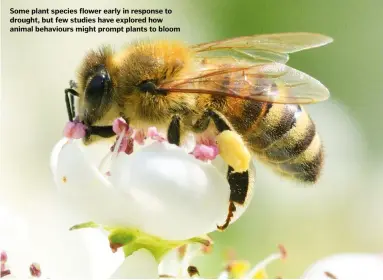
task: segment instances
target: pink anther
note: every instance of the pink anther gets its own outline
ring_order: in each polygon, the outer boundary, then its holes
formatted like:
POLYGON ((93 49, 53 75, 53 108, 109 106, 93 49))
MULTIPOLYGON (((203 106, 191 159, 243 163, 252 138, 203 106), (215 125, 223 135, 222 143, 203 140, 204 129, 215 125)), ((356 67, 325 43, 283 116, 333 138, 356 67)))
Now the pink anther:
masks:
POLYGON ((207 160, 211 160, 215 159, 218 154, 219 154, 218 147, 214 145, 210 145, 210 146, 202 144, 196 144, 196 145, 192 153, 197 159, 205 161, 207 160))
POLYGON ((80 139, 86 136, 86 127, 83 123, 75 121, 72 122, 67 122, 67 124, 65 126, 64 131, 63 133, 65 137, 72 139, 80 139))

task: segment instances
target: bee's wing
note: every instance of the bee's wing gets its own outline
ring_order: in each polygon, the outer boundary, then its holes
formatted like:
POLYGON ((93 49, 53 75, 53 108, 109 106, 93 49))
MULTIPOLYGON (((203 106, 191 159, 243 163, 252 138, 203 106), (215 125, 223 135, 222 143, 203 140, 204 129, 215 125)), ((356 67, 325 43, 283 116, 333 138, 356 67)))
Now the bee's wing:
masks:
POLYGON ((334 40, 327 36, 319 34, 300 32, 296 33, 266 34, 239 37, 225 40, 217 41, 195 45, 191 47, 196 53, 203 56, 208 55, 210 56, 218 54, 222 56, 228 56, 237 57, 242 59, 255 60, 260 60, 273 61, 281 63, 286 63, 289 58, 288 54, 308 49, 322 46, 332 42, 334 40))
POLYGON ((219 65, 211 68, 202 66, 200 70, 181 78, 163 82, 162 84, 158 85, 158 90, 166 92, 173 92, 203 94, 221 95, 253 100, 263 102, 290 104, 303 104, 314 103, 326 100, 329 96, 329 92, 325 86, 315 79, 308 75, 300 71, 281 63, 273 62, 274 63, 244 64, 219 65))

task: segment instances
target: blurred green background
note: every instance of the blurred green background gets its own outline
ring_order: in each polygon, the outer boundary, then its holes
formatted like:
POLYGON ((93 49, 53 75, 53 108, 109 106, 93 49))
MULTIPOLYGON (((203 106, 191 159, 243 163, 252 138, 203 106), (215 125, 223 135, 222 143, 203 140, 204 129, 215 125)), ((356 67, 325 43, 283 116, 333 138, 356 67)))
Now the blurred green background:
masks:
MULTIPOLYGON (((246 259, 254 264, 275 250, 279 243, 285 244, 289 253, 288 261, 272 264, 269 269, 269 276, 299 277, 310 264, 321 258, 335 253, 352 252, 383 252, 383 222, 381 218, 383 211, 383 149, 382 145, 383 93, 383 49, 382 18, 383 2, 378 0, 324 0, 318 1, 308 0, 280 1, 272 0, 235 0, 139 1, 53 1, 42 0, 31 2, 2 0, 2 57, 1 152, 2 160, 1 191, 18 211, 33 216, 44 211, 41 201, 53 188, 48 163, 51 148, 60 137, 66 118, 62 92, 69 79, 74 78, 76 68, 85 51, 104 43, 109 43, 118 47, 137 37, 154 37, 177 38, 193 43, 261 33, 272 33, 302 31, 322 33, 334 37, 334 42, 328 46, 292 55, 288 64, 315 77, 330 89, 332 96, 330 101, 315 105, 310 105, 308 109, 317 125, 326 147, 326 163, 321 181, 314 187, 306 188, 279 178, 257 163, 257 176, 253 200, 247 212, 224 233, 214 233, 215 248, 212 254, 196 261, 202 276, 213 277, 223 268, 223 253, 229 248, 235 248, 238 258, 246 259), (181 27, 181 34, 64 34, 8 33, 9 19, 8 11, 11 6, 17 8, 47 7, 51 8, 84 7, 92 8, 137 7, 172 8, 174 12, 167 22, 181 27)), ((33 221, 36 226, 46 226, 44 220, 33 221)))
MULTIPOLYGON (((271 252, 277 243, 284 243, 290 253, 289 259, 284 263, 273 264, 269 271, 270 276, 298 277, 315 260, 338 252, 383 252, 383 244, 381 240, 383 225, 381 217, 383 210, 383 168, 382 151, 383 85, 380 81, 383 74, 383 34, 381 30, 383 2, 377 0, 359 1, 304 1, 200 1, 201 5, 210 18, 214 27, 212 37, 219 39, 249 34, 301 31, 322 33, 334 37, 334 42, 328 46, 292 55, 288 64, 317 78, 329 88, 332 94, 331 101, 324 104, 312 105, 308 108, 318 125, 318 129, 324 140, 327 157, 327 163, 322 179, 314 189, 297 188, 291 183, 282 183, 259 167, 254 198, 250 208, 241 219, 226 232, 213 234, 219 251, 230 245, 236 249, 238 257, 251 260, 254 264, 271 252)), ((216 264, 220 263, 221 252, 216 252, 212 261, 216 264)), ((218 265, 203 264, 209 272, 218 265)))

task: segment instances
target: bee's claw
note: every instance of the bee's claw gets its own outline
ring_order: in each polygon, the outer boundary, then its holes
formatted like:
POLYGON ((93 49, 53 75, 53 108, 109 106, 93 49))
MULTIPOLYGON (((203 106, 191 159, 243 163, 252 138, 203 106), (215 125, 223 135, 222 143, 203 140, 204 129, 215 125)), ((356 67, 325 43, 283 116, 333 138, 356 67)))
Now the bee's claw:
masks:
POLYGON ((221 226, 217 225, 217 229, 221 231, 224 231, 229 225, 233 216, 235 211, 236 211, 236 207, 234 203, 235 202, 230 201, 228 212, 228 214, 225 223, 222 225, 221 226))

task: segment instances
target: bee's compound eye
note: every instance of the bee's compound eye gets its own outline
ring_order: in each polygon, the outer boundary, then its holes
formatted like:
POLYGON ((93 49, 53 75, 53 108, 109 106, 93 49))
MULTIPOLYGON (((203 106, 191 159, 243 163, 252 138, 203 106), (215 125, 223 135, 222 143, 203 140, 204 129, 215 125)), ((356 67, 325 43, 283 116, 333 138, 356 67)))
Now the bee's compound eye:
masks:
POLYGON ((92 97, 90 96, 102 95, 104 91, 105 83, 106 79, 105 75, 101 74, 102 75, 97 75, 92 78, 87 87, 86 92, 87 96, 92 97))
POLYGON ((92 77, 87 86, 85 92, 87 101, 91 103, 94 107, 99 105, 104 94, 108 91, 110 79, 107 73, 99 73, 92 77))

